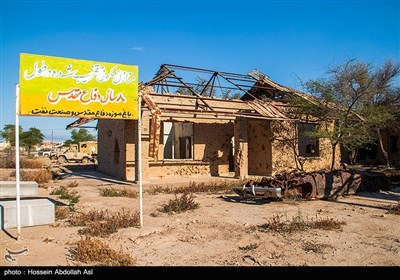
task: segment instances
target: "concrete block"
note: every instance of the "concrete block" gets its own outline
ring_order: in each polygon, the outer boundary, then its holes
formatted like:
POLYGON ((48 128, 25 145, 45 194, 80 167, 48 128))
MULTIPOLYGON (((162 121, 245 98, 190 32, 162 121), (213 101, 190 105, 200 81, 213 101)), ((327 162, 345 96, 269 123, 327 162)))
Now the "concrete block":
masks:
MULTIPOLYGON (((38 193, 38 183, 34 181, 20 181, 20 195, 23 196, 36 196, 38 193)), ((16 195, 16 181, 0 181, 0 196, 3 197, 15 197, 16 195)))
MULTIPOLYGON (((47 224, 51 224, 55 222, 55 205, 50 200, 43 198, 37 198, 33 199, 29 198, 21 198, 20 202, 21 206, 20 208, 21 212, 21 227, 43 225, 47 224)), ((16 200, 2 200, 0 203, 0 224, 3 229, 8 228, 13 228, 17 227, 17 213, 16 200)))

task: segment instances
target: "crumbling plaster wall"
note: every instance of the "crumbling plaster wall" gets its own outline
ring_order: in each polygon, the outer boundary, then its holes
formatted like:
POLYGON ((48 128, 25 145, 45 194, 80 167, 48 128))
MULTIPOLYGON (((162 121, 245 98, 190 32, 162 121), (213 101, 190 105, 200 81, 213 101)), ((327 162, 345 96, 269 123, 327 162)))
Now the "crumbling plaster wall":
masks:
POLYGON ((248 163, 249 169, 248 171, 249 175, 261 175, 263 176, 272 174, 272 160, 271 141, 272 131, 271 133, 270 121, 264 120, 248 120, 248 163))
POLYGON ((99 119, 98 122, 98 168, 99 171, 113 176, 122 179, 126 179, 125 172, 126 161, 125 136, 125 125, 124 121, 118 120, 99 119))
MULTIPOLYGON (((232 121, 221 121, 215 122, 204 120, 194 124, 193 141, 194 139, 193 160, 162 160, 163 148, 162 140, 159 146, 159 159, 156 163, 153 159, 148 157, 150 119, 149 121, 149 111, 142 111, 142 179, 146 180, 152 177, 175 177, 199 175, 208 175, 221 176, 229 173, 229 158, 232 138, 234 135, 235 175, 239 177, 245 177, 249 175, 268 175, 283 171, 297 169, 293 148, 275 139, 277 133, 276 127, 277 121, 282 126, 282 121, 249 120, 243 118, 232 121)), ((136 159, 137 121, 105 120, 99 119, 99 147, 98 164, 99 171, 125 180, 138 180, 138 171, 135 166, 136 159)), ((303 166, 305 171, 309 171, 329 168, 331 163, 331 147, 329 140, 319 139, 319 156, 306 159, 303 166)), ((340 149, 337 149, 335 169, 339 167, 340 157, 340 149)))
POLYGON ((214 176, 227 174, 229 171, 229 150, 231 147, 230 143, 233 135, 233 121, 222 121, 216 122, 212 120, 204 121, 197 121, 193 125, 193 160, 163 160, 163 143, 160 143, 158 153, 159 159, 156 163, 153 159, 149 161, 149 173, 153 177, 165 177, 201 175, 212 175, 214 176))
MULTIPOLYGON (((322 169, 326 170, 330 170, 331 166, 332 158, 332 147, 330 141, 327 139, 319 139, 319 156, 317 157, 313 157, 307 158, 307 159, 304 163, 304 170, 308 172, 311 171, 317 171, 322 169)), ((341 155, 339 146, 336 147, 335 156, 335 162, 334 169, 338 169, 340 166, 341 155)))
MULTIPOLYGON (((297 148, 297 141, 293 142, 291 139, 298 139, 293 137, 298 134, 293 130, 296 129, 295 123, 291 121, 271 121, 271 129, 273 133, 272 144, 272 166, 273 174, 285 171, 290 171, 296 169, 300 169, 300 164, 296 164, 296 158, 294 148, 297 148), (285 138, 285 141, 281 140, 285 138)), ((324 169, 330 169, 332 157, 332 148, 328 139, 319 139, 319 155, 314 157, 303 157, 299 159, 304 161, 303 167, 304 171, 314 171, 324 169)), ((339 168, 340 164, 340 148, 337 146, 335 160, 335 168, 339 168)))
POLYGON ((180 161, 166 161, 150 162, 149 165, 150 174, 148 178, 158 178, 171 177, 169 178, 178 177, 188 177, 196 175, 210 175, 210 165, 203 162, 195 161, 182 160, 180 161))
POLYGON ((214 123, 196 123, 194 126, 194 143, 195 147, 194 160, 201 160, 210 163, 210 169, 211 175, 220 175, 229 173, 229 149, 232 149, 231 142, 233 135, 233 122, 229 122, 224 124, 214 123))
POLYGON ((125 135, 124 133, 124 138, 126 141, 125 145, 126 157, 126 167, 125 165, 126 170, 125 179, 127 180, 134 181, 138 179, 136 172, 136 167, 135 163, 136 151, 135 146, 136 148, 137 134, 138 136, 137 129, 138 121, 129 121, 125 120, 124 123, 125 128, 124 129, 125 135))
MULTIPOLYGON (((138 121, 125 121, 125 135, 126 143, 125 148, 127 153, 126 157, 127 163, 126 161, 125 176, 126 180, 135 181, 137 182, 139 179, 139 174, 140 170, 136 166, 138 159, 137 155, 138 149, 137 145, 134 143, 138 143, 138 121)), ((147 180, 149 177, 150 168, 149 167, 149 159, 148 155, 149 147, 150 116, 150 112, 147 110, 141 110, 141 168, 142 180, 147 180)))

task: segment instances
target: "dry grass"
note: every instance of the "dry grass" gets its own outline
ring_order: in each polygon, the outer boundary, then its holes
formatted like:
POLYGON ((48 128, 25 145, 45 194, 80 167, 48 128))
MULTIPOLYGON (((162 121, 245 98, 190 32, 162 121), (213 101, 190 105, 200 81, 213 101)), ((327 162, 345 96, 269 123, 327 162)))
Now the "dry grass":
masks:
POLYGON ((56 206, 55 209, 55 219, 58 220, 63 220, 67 218, 68 218, 69 214, 70 214, 71 210, 68 206, 56 206))
POLYGON ((82 238, 77 242, 75 247, 70 248, 71 258, 75 261, 92 265, 101 266, 134 266, 137 262, 128 254, 124 253, 120 251, 118 252, 112 249, 105 243, 100 240, 86 236, 82 238))
MULTIPOLYGON (((20 168, 31 169, 39 169, 43 167, 44 163, 41 159, 33 159, 25 157, 20 157, 20 168)), ((16 167, 15 162, 15 153, 13 152, 11 153, 4 154, 1 156, 0 163, 0 168, 14 168, 16 167)))
POLYGON ((0 157, 0 168, 15 168, 15 154, 5 153, 0 157))
POLYGON ((117 232, 121 228, 125 228, 138 226, 140 223, 140 219, 139 212, 132 213, 129 211, 125 211, 123 208, 121 212, 113 213, 106 210, 92 210, 86 213, 78 213, 75 215, 68 221, 71 226, 82 226, 83 228, 78 231, 79 234, 84 235, 106 237, 113 233, 117 232))
MULTIPOLYGON (((203 182, 198 183, 194 182, 190 182, 189 185, 180 187, 174 189, 174 193, 213 193, 211 194, 220 193, 231 193, 233 185, 230 182, 226 181, 215 181, 207 183, 203 182)), ((236 182, 235 185, 237 185, 236 182)))
POLYGON ((20 173, 22 182, 23 181, 35 181, 39 184, 42 184, 47 183, 54 178, 51 172, 47 170, 43 169, 40 170, 36 171, 27 171, 21 170, 20 173))
MULTIPOLYGON (((23 181, 36 181, 38 184, 45 183, 49 182, 53 177, 52 173, 51 172, 44 169, 40 169, 42 170, 32 171, 20 170, 20 179, 23 181)), ((14 169, 10 174, 9 176, 15 178, 16 176, 16 172, 14 169)))
POLYGON ((37 159, 21 158, 20 161, 20 166, 21 168, 30 169, 38 169, 42 168, 44 164, 42 160, 41 159, 37 159))
POLYGON ((151 195, 155 195, 163 193, 172 193, 172 187, 170 186, 152 185, 151 184, 145 192, 151 195))
POLYGON ((333 230, 341 229, 346 223, 343 221, 334 220, 333 218, 322 218, 317 216, 314 218, 303 218, 300 212, 295 216, 293 216, 290 220, 288 219, 285 221, 282 220, 280 215, 275 215, 266 223, 258 226, 259 230, 264 231, 272 231, 285 234, 285 233, 289 233, 308 230, 312 229, 333 230))
POLYGON ((147 191, 148 194, 155 195, 161 193, 174 194, 197 193, 207 193, 216 194, 223 193, 225 194, 234 192, 231 190, 235 186, 243 184, 241 182, 222 180, 218 180, 213 182, 202 182, 198 183, 194 182, 190 182, 188 185, 173 187, 174 186, 169 186, 151 185, 147 191))
POLYGON ((69 189, 78 187, 80 185, 76 182, 78 181, 73 181, 75 182, 71 182, 67 185, 67 189, 68 187, 69 189))
POLYGON ((185 211, 199 208, 199 203, 194 202, 194 198, 193 194, 192 194, 184 193, 186 194, 182 194, 179 198, 175 193, 175 198, 170 200, 169 201, 168 203, 163 205, 159 210, 161 212, 171 214, 180 213, 185 211))
POLYGON ((113 188, 106 188, 100 190, 100 195, 106 197, 122 197, 137 198, 139 195, 138 191, 133 190, 131 189, 127 189, 117 190, 113 188))

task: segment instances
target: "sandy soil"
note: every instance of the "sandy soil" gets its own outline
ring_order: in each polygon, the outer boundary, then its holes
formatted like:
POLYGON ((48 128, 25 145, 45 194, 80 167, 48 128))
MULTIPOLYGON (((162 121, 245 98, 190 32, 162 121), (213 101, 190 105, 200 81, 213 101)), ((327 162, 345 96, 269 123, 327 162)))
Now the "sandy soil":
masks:
MULTIPOLYGON (((195 194, 195 201, 201 205, 198 209, 172 215, 160 213, 156 210, 175 196, 171 194, 163 194, 151 195, 146 192, 150 185, 160 184, 174 185, 183 184, 192 181, 213 180, 217 178, 185 178, 145 182, 143 200, 143 228, 134 227, 122 229, 108 237, 101 239, 114 249, 129 254, 135 259, 138 266, 400 266, 400 216, 388 213, 388 206, 397 204, 400 199, 400 187, 376 193, 360 192, 354 195, 333 201, 320 200, 302 201, 245 200, 234 194, 195 194), (257 226, 267 223, 276 214, 284 221, 297 217, 307 220, 318 218, 331 218, 345 223, 340 230, 326 230, 316 229, 284 234, 257 230, 257 226)), ((16 228, 6 229, 1 232, 1 266, 71 266, 88 264, 78 264, 71 260, 69 252, 74 243, 82 237, 78 233, 79 227, 68 227, 58 220, 55 224, 22 228, 20 239, 16 240, 17 232, 16 228), (27 254, 16 255, 13 263, 5 259, 6 249, 16 251, 28 248, 27 254)), ((76 181, 79 185, 75 188, 81 197, 76 207, 80 212, 92 209, 108 209, 113 212, 123 210, 139 211, 139 199, 122 197, 101 197, 99 189, 112 187, 116 189, 137 188, 134 184, 116 180, 94 171, 90 165, 76 167, 73 172, 63 174, 62 179, 45 184, 45 188, 39 188, 39 195, 62 201, 49 193, 55 188, 76 181)))

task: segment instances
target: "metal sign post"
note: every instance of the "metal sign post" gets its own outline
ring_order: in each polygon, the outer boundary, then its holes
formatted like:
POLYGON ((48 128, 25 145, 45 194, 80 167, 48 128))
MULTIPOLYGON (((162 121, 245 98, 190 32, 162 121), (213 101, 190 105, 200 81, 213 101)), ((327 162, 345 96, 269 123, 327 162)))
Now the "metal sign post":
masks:
POLYGON ((21 220, 20 199, 20 154, 19 133, 19 91, 20 89, 19 84, 16 84, 16 105, 15 126, 15 158, 16 180, 16 212, 17 218, 16 216, 17 226, 17 240, 19 240, 21 235, 21 220))
POLYGON ((139 202, 140 222, 140 227, 143 227, 143 204, 142 200, 143 200, 142 179, 142 156, 141 125, 141 95, 139 91, 138 96, 138 133, 137 131, 138 137, 138 150, 137 148, 138 154, 138 158, 137 156, 138 162, 137 164, 138 168, 138 173, 139 193, 139 202))

